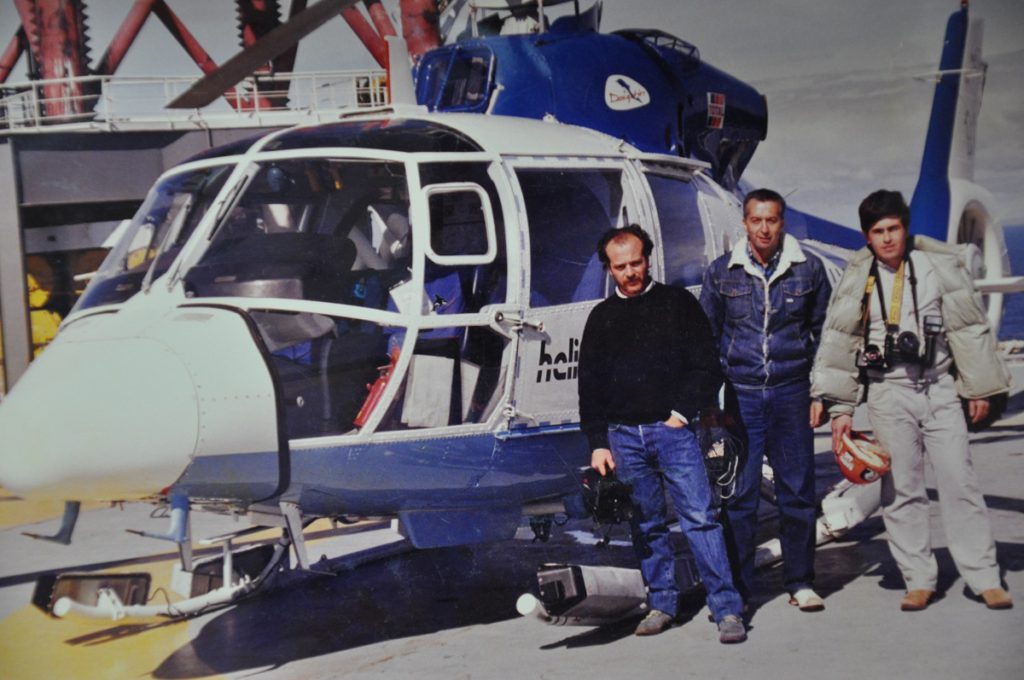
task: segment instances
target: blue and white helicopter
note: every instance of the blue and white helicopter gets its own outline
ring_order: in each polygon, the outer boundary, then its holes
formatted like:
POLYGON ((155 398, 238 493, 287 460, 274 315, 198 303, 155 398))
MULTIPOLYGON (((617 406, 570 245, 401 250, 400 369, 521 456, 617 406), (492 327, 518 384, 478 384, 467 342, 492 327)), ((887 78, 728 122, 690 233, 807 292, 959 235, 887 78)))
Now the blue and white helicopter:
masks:
MULTIPOLYGON (((582 328, 589 311, 613 289, 592 250, 602 230, 637 222, 654 235, 653 276, 672 285, 697 286, 706 265, 743 235, 737 181, 767 129, 766 101, 754 89, 703 62, 694 46, 659 31, 596 32, 598 8, 546 20, 548 1, 526 33, 470 37, 424 54, 409 77, 393 70, 394 106, 379 112, 340 115, 336 122, 293 127, 210 151, 163 174, 50 345, 0 405, 0 485, 27 498, 71 499, 59 538, 69 540, 79 500, 140 501, 169 505, 185 571, 192 568, 187 516, 191 507, 243 516, 255 526, 282 527, 282 540, 271 562, 243 578, 226 566, 224 586, 176 604, 169 616, 230 602, 257 587, 292 544, 299 567, 310 568, 302 530, 313 518, 391 518, 417 549, 509 539, 527 514, 550 519, 579 488, 579 472, 591 455, 577 423, 576 370, 582 328)), ((971 181, 974 129, 984 76, 978 24, 963 8, 950 16, 920 181, 913 200, 914 225, 931 225, 937 238, 973 245, 976 270, 989 281, 990 316, 997 325, 1008 269, 1001 231, 986 207, 988 195, 971 181)), ((794 233, 838 275, 847 250, 862 243, 858 233, 807 216, 794 233)))

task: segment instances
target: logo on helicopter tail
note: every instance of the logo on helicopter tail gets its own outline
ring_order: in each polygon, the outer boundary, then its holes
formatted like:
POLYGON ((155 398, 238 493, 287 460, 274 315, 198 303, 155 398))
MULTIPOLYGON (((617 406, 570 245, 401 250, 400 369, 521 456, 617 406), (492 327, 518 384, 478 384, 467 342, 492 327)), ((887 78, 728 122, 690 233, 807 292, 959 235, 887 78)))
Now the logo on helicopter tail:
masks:
POLYGON ((643 107, 650 103, 650 96, 646 88, 635 80, 625 75, 613 74, 607 78, 605 86, 605 103, 611 110, 624 111, 643 107))

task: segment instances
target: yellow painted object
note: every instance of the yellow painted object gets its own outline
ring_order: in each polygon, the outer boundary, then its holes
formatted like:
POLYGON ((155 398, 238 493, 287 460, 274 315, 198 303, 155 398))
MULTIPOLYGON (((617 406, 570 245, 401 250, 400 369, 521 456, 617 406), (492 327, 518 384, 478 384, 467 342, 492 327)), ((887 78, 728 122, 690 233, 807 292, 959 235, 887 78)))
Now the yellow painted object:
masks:
POLYGON ((37 356, 54 338, 59 327, 62 317, 55 312, 44 308, 51 296, 52 278, 52 271, 48 278, 45 274, 49 269, 49 265, 43 260, 31 262, 38 270, 40 261, 45 267, 39 277, 31 272, 26 274, 30 311, 30 318, 32 337, 33 356, 37 356), (47 282, 49 278, 50 287, 39 282, 47 282))
POLYGON ((60 315, 55 312, 44 309, 37 309, 30 312, 30 316, 32 332, 33 357, 38 356, 42 351, 55 337, 62 319, 60 315))

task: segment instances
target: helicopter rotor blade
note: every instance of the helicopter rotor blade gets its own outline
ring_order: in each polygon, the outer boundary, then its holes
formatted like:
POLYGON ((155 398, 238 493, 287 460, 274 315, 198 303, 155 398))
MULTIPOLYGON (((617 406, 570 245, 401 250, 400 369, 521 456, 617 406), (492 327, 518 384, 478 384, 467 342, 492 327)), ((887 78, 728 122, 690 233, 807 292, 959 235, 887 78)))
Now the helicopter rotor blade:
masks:
POLYGON ((356 4, 361 0, 320 0, 277 27, 224 63, 221 67, 201 78, 187 90, 168 104, 167 108, 182 108, 186 109, 201 108, 213 102, 239 82, 253 73, 258 67, 283 53, 344 9, 356 4))

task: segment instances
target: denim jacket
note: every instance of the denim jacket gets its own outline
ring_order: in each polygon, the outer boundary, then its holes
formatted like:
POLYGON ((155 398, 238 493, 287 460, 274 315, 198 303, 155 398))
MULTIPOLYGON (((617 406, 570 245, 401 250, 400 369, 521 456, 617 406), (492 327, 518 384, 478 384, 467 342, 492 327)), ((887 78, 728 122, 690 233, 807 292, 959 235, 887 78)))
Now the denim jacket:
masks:
POLYGON ((767 281, 763 272, 749 257, 746 238, 736 244, 731 254, 722 255, 708 267, 704 276, 700 302, 710 321, 717 344, 722 368, 729 382, 740 387, 776 386, 808 380, 832 290, 824 266, 816 256, 807 256, 794 237, 784 236, 780 260, 767 281))

